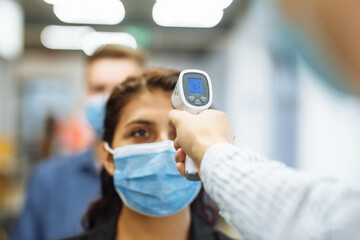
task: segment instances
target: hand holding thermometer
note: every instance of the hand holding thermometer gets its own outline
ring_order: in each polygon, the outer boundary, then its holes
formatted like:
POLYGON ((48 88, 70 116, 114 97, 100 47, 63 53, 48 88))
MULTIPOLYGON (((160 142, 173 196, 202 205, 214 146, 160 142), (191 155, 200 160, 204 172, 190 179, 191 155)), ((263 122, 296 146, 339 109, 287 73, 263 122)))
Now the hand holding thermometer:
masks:
MULTIPOLYGON (((181 72, 177 83, 171 98, 171 101, 173 108, 186 111, 192 114, 197 114, 204 110, 208 109, 211 106, 213 97, 211 81, 209 76, 206 72, 199 70, 189 69, 181 72)), ((187 180, 194 181, 200 181, 196 166, 192 160, 192 159, 186 156, 185 163, 185 176, 187 180)))

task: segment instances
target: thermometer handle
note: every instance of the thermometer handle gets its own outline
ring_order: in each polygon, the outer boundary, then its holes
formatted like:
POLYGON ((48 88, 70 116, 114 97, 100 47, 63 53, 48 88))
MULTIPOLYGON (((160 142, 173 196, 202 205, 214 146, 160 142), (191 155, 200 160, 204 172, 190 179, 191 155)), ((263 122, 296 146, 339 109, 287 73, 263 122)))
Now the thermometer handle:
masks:
MULTIPOLYGON (((183 110, 195 115, 211 106, 213 99, 211 79, 207 73, 203 71, 194 69, 188 69, 181 72, 171 98, 171 103, 174 109, 183 110)), ((199 175, 197 171, 197 168, 192 159, 186 156, 185 163, 185 178, 190 181, 200 181, 199 175)))
POLYGON ((195 164, 191 158, 187 156, 186 155, 185 164, 185 178, 190 181, 200 181, 200 179, 199 175, 197 171, 197 168, 195 164))

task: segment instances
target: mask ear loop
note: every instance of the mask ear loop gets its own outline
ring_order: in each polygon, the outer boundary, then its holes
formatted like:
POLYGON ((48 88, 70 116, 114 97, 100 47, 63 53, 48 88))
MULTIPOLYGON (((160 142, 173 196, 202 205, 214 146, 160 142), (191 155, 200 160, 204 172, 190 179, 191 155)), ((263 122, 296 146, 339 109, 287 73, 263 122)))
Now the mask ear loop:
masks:
POLYGON ((109 153, 113 155, 114 154, 114 150, 111 148, 107 142, 105 142, 104 145, 105 150, 109 153))

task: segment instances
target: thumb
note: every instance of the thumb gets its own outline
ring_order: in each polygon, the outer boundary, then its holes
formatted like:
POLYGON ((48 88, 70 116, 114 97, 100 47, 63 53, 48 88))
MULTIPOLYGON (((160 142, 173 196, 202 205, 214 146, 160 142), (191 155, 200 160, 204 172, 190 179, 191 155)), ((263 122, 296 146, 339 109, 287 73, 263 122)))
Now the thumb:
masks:
POLYGON ((169 113, 169 120, 175 127, 176 128, 181 121, 181 119, 183 119, 186 114, 190 114, 185 111, 177 110, 171 110, 169 113))

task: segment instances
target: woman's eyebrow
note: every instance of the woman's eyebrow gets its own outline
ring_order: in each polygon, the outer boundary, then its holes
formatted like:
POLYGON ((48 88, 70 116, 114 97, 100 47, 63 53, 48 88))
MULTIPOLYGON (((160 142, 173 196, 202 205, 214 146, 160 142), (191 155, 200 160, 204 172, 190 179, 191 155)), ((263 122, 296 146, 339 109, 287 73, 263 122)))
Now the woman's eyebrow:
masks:
POLYGON ((128 126, 134 124, 141 124, 148 125, 152 125, 156 124, 152 121, 144 120, 135 120, 131 121, 125 125, 128 126))

